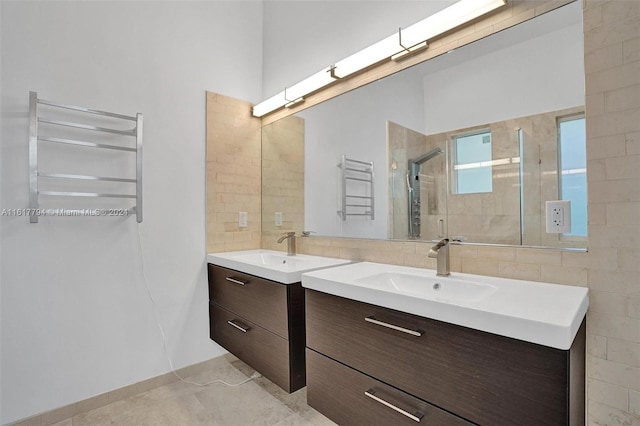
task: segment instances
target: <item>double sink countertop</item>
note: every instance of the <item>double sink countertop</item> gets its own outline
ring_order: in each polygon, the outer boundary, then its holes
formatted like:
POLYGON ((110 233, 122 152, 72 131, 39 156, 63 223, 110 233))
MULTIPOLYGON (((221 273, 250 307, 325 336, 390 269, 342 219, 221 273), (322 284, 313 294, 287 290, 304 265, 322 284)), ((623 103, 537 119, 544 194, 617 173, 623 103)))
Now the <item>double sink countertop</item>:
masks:
POLYGON ((565 350, 569 349, 587 311, 589 302, 588 288, 477 275, 453 272, 449 277, 437 277, 434 270, 368 262, 352 263, 348 260, 305 255, 288 256, 284 253, 270 250, 250 250, 245 251, 209 254, 206 261, 213 264, 286 284, 302 281, 302 287, 322 292, 478 330, 565 350))

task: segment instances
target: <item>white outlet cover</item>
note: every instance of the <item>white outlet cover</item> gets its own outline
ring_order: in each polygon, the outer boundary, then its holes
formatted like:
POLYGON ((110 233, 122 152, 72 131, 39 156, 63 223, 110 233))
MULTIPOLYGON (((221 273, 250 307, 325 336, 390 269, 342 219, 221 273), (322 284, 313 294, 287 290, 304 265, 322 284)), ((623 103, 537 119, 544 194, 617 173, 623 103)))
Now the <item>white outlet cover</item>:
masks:
POLYGON ((248 213, 246 212, 239 212, 238 221, 238 226, 241 227, 247 227, 248 225, 248 213))
POLYGON ((546 230, 547 233, 567 233, 571 232, 571 202, 567 200, 558 200, 556 201, 547 201, 545 204, 546 230))
POLYGON ((275 226, 282 226, 283 224, 283 213, 281 212, 275 212, 275 226))

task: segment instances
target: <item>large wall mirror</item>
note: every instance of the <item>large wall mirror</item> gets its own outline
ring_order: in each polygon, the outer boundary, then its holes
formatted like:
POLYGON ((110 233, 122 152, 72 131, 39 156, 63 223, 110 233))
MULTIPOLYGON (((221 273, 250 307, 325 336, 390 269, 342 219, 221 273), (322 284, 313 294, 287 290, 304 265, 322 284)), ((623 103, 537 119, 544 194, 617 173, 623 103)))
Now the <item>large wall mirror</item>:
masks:
POLYGON ((430 241, 447 236, 467 242, 550 247, 587 248, 587 228, 582 11, 580 2, 575 2, 307 109, 263 127, 263 232, 267 234, 291 230, 315 232, 318 236, 430 241), (548 207, 547 201, 569 201, 548 207))

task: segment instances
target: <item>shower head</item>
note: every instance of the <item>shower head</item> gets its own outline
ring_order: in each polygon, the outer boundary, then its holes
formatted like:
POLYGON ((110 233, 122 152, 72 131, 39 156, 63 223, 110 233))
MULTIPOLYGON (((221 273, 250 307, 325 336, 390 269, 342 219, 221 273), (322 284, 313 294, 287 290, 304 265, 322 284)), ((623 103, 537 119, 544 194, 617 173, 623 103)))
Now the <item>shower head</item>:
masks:
POLYGON ((417 175, 418 177, 420 165, 426 162, 439 154, 443 153, 443 150, 440 148, 436 148, 418 157, 414 158, 408 160, 408 170, 411 176, 411 180, 418 180, 417 175))
POLYGON ((407 182, 408 198, 408 234, 411 239, 420 238, 420 179, 419 177, 420 165, 426 162, 439 154, 443 153, 442 148, 436 148, 418 157, 414 158, 408 160, 407 182))
POLYGON ((412 164, 420 165, 424 163, 439 154, 443 153, 443 150, 440 148, 436 148, 418 157, 409 160, 409 163, 412 164))

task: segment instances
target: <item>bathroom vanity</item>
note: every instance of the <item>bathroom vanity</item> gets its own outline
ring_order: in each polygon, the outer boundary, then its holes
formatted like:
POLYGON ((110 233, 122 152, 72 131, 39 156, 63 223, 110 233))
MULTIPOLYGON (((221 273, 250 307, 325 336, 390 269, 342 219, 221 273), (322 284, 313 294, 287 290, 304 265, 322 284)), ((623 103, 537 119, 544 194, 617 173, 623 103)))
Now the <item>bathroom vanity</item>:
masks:
POLYGON ((208 255, 208 272, 210 323, 210 338, 286 391, 293 392, 305 386, 305 321, 304 292, 300 282, 302 272, 348 263, 344 260, 304 255, 288 256, 282 253, 268 250, 249 250, 208 255))
POLYGON ((210 305, 210 337, 219 344, 288 392, 293 392, 305 385, 304 337, 304 294, 300 283, 284 284, 214 265, 208 264, 210 305))
POLYGON ((302 275, 306 298, 307 391, 308 404, 339 424, 399 425, 420 422, 431 425, 583 425, 585 405, 585 315, 588 303, 587 292, 584 288, 483 277, 487 282, 478 282, 463 274, 455 274, 454 280, 438 277, 431 271, 364 263, 302 275), (422 288, 411 286, 420 283, 422 288))

